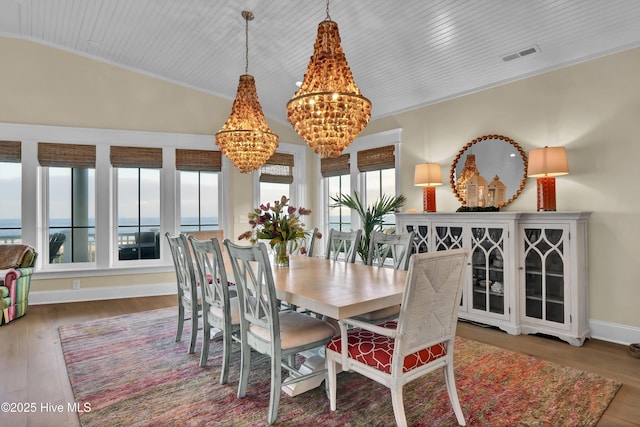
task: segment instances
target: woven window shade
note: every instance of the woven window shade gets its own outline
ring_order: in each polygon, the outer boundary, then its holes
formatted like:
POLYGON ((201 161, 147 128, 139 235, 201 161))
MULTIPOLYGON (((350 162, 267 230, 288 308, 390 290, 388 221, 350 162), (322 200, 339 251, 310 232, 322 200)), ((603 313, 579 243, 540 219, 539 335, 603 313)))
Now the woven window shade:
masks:
POLYGON ((328 177, 344 175, 350 175, 350 155, 347 153, 340 156, 336 158, 321 158, 321 175, 324 177, 328 177))
POLYGON ((204 150, 176 149, 176 169, 184 171, 208 171, 221 172, 221 151, 204 150))
POLYGON ((280 183, 289 184, 293 183, 293 176, 294 156, 290 154, 274 153, 261 168, 260 182, 280 183))
POLYGON ((113 167, 130 168, 162 168, 162 148, 156 148, 130 147, 116 146, 111 146, 110 158, 113 167))
POLYGON ((17 141, 0 141, 0 161, 4 162, 21 163, 21 142, 17 141))
POLYGON ((87 168, 95 168, 96 160, 96 146, 92 145, 61 144, 59 143, 46 143, 40 142, 38 145, 38 160, 41 166, 52 167, 87 168))
POLYGON ((395 166, 395 153, 394 155, 395 146, 393 145, 366 150, 358 152, 358 170, 361 172, 366 172, 370 171, 394 168, 395 166))

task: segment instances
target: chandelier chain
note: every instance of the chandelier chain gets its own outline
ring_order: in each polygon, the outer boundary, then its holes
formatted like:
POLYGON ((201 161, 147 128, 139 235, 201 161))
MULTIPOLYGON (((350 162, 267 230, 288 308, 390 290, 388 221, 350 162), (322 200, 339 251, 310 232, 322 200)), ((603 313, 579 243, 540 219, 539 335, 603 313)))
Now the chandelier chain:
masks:
POLYGON ((329 12, 329 0, 326 0, 326 16, 325 20, 330 21, 331 19, 329 12))
POLYGON ((249 52, 248 36, 248 28, 249 24, 250 16, 251 15, 247 14, 245 16, 246 27, 245 25, 245 74, 248 74, 249 52))

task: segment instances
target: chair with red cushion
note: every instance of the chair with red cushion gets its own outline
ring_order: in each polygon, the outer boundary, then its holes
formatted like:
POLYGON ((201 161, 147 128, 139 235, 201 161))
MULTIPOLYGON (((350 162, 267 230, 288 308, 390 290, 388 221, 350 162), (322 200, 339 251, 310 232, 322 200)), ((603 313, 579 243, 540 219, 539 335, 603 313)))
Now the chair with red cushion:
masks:
POLYGON ((454 343, 459 304, 465 275, 467 248, 439 252, 415 254, 411 258, 400 313, 398 320, 376 325, 353 319, 340 320, 341 336, 334 337, 327 346, 326 353, 329 375, 330 409, 336 410, 337 386, 336 382, 337 364, 341 364, 343 370, 360 373, 390 388, 395 419, 398 426, 407 426, 403 400, 403 385, 437 369, 443 369, 448 395, 459 424, 466 425, 457 394, 453 366, 454 343))

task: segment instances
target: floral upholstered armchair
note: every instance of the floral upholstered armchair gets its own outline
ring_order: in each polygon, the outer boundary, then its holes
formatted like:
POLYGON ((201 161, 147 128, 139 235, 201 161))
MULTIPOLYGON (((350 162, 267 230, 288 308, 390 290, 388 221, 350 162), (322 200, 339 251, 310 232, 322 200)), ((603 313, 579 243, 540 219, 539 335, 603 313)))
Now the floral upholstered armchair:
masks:
POLYGON ((31 276, 34 270, 34 266, 38 255, 32 246, 24 244, 0 244, 0 309, 2 313, 0 316, 0 325, 3 325, 25 314, 28 306, 28 297, 30 286, 31 276))

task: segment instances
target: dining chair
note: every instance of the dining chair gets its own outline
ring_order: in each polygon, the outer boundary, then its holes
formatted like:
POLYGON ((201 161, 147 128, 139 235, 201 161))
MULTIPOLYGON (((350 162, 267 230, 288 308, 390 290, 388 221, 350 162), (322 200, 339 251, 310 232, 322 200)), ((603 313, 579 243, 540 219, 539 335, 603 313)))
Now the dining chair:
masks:
POLYGON ((401 427, 407 425, 403 401, 403 385, 437 369, 443 370, 448 396, 459 424, 467 425, 458 398, 454 373, 454 346, 459 304, 465 277, 468 249, 453 250, 416 254, 411 257, 398 320, 376 325, 352 319, 339 320, 341 335, 332 339, 327 346, 326 353, 329 376, 330 409, 335 412, 337 389, 336 379, 337 369, 336 364, 341 364, 344 371, 354 371, 380 383, 390 389, 396 424, 401 427))
MULTIPOLYGON (((367 260, 367 264, 372 266, 392 268, 402 270, 407 270, 411 254, 414 232, 398 234, 388 234, 376 231, 372 231, 367 260)), ((395 305, 356 316, 355 319, 374 323, 381 322, 397 318, 400 312, 400 305, 395 305)))
POLYGON ((238 246, 226 239, 224 243, 230 259, 238 291, 240 311, 241 356, 240 379, 238 390, 238 398, 246 397, 250 365, 250 353, 252 349, 262 354, 268 355, 271 360, 271 379, 270 402, 267 420, 270 425, 276 421, 282 386, 298 382, 317 375, 324 375, 327 382, 327 368, 307 373, 297 371, 295 366, 295 355, 300 352, 324 346, 335 334, 334 327, 322 320, 290 310, 280 311, 271 267, 265 244, 261 243, 255 246, 238 246), (283 380, 281 371, 284 367, 289 372, 289 376, 283 380))
POLYGON ((306 230, 307 236, 303 239, 298 239, 298 241, 291 241, 290 244, 291 245, 289 253, 293 255, 303 254, 307 256, 313 256, 314 249, 315 245, 315 241, 318 233, 318 228, 306 230))
POLYGON ((188 236, 192 247, 196 263, 197 279, 200 284, 202 298, 203 340, 200 361, 200 366, 205 367, 207 363, 211 338, 211 328, 216 328, 220 330, 222 335, 222 366, 220 378, 220 384, 227 383, 232 344, 233 340, 239 341, 240 317, 238 298, 236 293, 232 298, 228 281, 221 248, 217 239, 199 240, 192 236, 188 236))
POLYGON ((185 320, 191 320, 190 342, 188 352, 190 354, 194 354, 197 337, 198 321, 201 311, 201 304, 199 292, 195 275, 193 263, 186 236, 182 234, 173 237, 168 231, 165 235, 168 241, 173 259, 177 283, 178 305, 178 323, 176 337, 176 342, 181 340, 185 320))
POLYGON ((325 259, 337 260, 341 259, 349 263, 354 263, 357 255, 357 249, 360 243, 362 230, 346 232, 333 229, 330 230, 325 253, 325 259))

